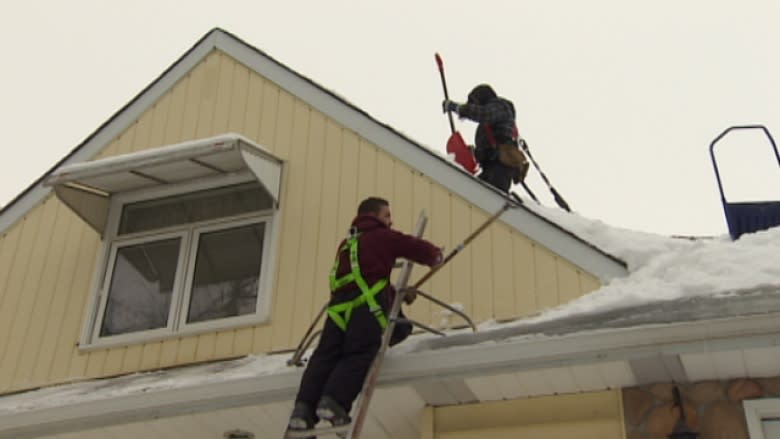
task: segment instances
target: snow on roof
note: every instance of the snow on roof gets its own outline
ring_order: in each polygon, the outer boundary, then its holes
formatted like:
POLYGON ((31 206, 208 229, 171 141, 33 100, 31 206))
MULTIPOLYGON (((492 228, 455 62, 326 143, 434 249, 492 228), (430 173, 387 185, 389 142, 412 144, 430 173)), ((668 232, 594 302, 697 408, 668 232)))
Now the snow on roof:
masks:
MULTIPOLYGON (((764 309, 767 301, 775 302, 780 292, 780 265, 775 261, 780 252, 780 227, 747 235, 732 243, 727 236, 705 239, 674 238, 616 228, 600 222, 556 210, 535 206, 534 210, 558 222, 568 229, 627 260, 631 271, 628 277, 616 279, 598 290, 561 306, 541 312, 534 316, 508 323, 483 322, 477 334, 471 335, 459 330, 444 338, 435 338, 429 334, 415 335, 388 354, 394 356, 429 349, 453 348, 457 345, 494 342, 513 337, 545 333, 573 332, 601 328, 669 321, 670 312, 681 318, 692 319, 691 308, 723 318, 724 308, 718 300, 741 297, 748 293, 753 293, 755 308, 764 309), (688 314, 682 313, 680 304, 687 304, 688 314), (626 318, 632 315, 642 318, 626 318)), ((299 371, 286 365, 289 354, 250 356, 242 359, 173 369, 53 387, 0 398, 0 415, 4 415, 146 392, 182 388, 238 379, 299 371)))

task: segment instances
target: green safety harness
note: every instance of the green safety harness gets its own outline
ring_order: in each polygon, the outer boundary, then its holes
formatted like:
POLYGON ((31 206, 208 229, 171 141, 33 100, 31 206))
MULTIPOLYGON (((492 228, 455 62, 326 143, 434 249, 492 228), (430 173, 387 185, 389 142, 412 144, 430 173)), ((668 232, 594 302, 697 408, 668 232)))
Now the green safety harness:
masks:
POLYGON ((359 288, 362 294, 356 298, 350 301, 329 306, 327 310, 328 315, 342 331, 346 330, 354 308, 367 304, 371 313, 375 316, 381 328, 385 329, 387 325, 387 319, 382 309, 376 301, 375 296, 384 289, 388 282, 386 278, 378 281, 370 288, 361 274, 358 259, 358 239, 359 233, 354 229, 342 247, 341 247, 329 276, 331 292, 351 282, 355 283, 359 288), (336 276, 341 252, 349 250, 349 256, 351 272, 337 279, 336 276))

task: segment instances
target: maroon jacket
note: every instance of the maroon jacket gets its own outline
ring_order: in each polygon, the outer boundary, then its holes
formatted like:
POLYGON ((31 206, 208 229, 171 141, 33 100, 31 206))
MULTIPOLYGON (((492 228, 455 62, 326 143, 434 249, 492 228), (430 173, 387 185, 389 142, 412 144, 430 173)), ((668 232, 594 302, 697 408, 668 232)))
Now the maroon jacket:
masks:
MULTIPOLYGON (((352 221, 352 226, 357 228, 360 233, 358 244, 358 256, 361 273, 369 287, 381 279, 388 278, 395 263, 396 258, 405 258, 417 263, 429 266, 435 265, 441 262, 442 256, 441 250, 429 242, 389 228, 377 218, 370 215, 359 215, 352 221)), ((339 252, 339 266, 336 277, 340 278, 350 272, 349 251, 339 252)), ((359 290, 353 281, 334 291, 337 293, 359 290)), ((344 239, 339 245, 339 251, 344 244, 344 239)))

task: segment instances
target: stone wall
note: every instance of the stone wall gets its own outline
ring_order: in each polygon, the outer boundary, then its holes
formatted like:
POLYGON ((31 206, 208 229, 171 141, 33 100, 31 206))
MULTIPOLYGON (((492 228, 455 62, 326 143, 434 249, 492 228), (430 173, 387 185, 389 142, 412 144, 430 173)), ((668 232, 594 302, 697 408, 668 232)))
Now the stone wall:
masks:
MULTIPOLYGON (((682 398, 687 421, 692 431, 700 432, 699 439, 749 439, 741 400, 780 396, 780 377, 761 379, 736 379, 728 381, 709 381, 692 384, 682 384, 678 385, 682 398)), ((679 417, 679 409, 673 406, 673 392, 674 384, 657 384, 623 389, 623 400, 627 439, 666 439, 679 417)))

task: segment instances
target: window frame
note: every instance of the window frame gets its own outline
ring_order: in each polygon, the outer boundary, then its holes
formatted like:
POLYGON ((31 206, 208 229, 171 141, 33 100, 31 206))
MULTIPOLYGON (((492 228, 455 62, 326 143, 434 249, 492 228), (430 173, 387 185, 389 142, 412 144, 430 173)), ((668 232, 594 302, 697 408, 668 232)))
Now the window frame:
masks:
POLYGON ((780 418, 780 398, 762 398, 762 399, 743 400, 743 408, 748 431, 748 437, 751 439, 766 439, 764 435, 763 424, 764 419, 771 419, 780 418))
POLYGON ((116 194, 111 198, 107 226, 102 237, 86 307, 85 318, 78 349, 85 351, 122 345, 138 344, 226 329, 266 323, 270 317, 270 305, 276 262, 277 243, 279 238, 280 211, 274 203, 268 208, 261 211, 141 232, 118 235, 122 210, 125 205, 142 201, 191 193, 220 187, 258 181, 251 172, 246 171, 228 175, 202 179, 174 185, 136 190, 116 194), (223 230, 261 222, 265 223, 261 265, 255 313, 201 322, 186 323, 186 309, 188 305, 184 300, 189 297, 199 234, 205 231, 223 230), (111 336, 99 336, 105 314, 111 277, 117 250, 128 245, 182 236, 179 258, 167 327, 111 336))

